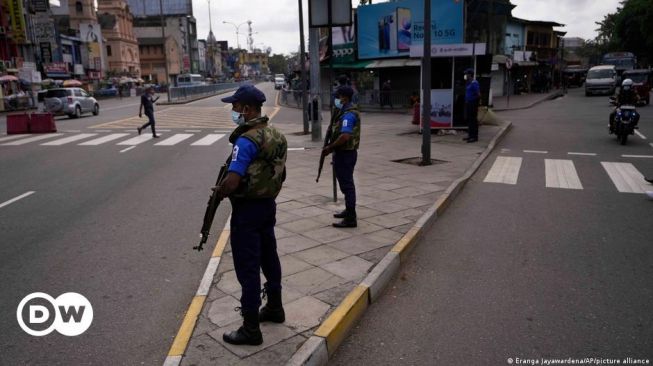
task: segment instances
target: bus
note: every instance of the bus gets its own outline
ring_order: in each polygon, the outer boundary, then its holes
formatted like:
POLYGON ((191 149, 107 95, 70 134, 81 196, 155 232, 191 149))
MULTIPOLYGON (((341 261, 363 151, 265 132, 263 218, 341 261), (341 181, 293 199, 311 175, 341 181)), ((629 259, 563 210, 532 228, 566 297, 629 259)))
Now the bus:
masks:
POLYGON ((635 69, 637 62, 636 56, 630 52, 611 52, 604 55, 602 59, 602 64, 609 65, 614 65, 618 75, 622 75, 623 71, 635 69))
POLYGON ((179 74, 176 79, 177 85, 181 87, 185 86, 189 86, 206 85, 206 84, 202 75, 197 74, 179 74))

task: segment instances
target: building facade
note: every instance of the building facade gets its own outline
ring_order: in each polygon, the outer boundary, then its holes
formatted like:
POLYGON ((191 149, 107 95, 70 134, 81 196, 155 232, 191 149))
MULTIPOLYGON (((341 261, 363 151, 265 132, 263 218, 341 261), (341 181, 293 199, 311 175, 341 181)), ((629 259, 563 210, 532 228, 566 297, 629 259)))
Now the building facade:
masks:
POLYGON ((108 63, 108 73, 114 75, 126 75, 134 77, 141 77, 140 64, 140 56, 138 43, 133 30, 133 16, 125 0, 98 0, 98 17, 105 40, 105 47, 108 63))

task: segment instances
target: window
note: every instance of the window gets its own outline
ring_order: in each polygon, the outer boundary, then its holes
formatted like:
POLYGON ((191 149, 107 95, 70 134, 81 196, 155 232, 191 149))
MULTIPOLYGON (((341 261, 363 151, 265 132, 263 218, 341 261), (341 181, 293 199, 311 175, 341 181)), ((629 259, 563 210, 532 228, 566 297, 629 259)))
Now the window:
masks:
POLYGON ((107 52, 107 56, 111 57, 112 55, 112 49, 110 45, 107 45, 106 48, 107 52))
POLYGON ((83 6, 81 1, 77 1, 75 5, 77 14, 82 14, 83 12, 83 6))

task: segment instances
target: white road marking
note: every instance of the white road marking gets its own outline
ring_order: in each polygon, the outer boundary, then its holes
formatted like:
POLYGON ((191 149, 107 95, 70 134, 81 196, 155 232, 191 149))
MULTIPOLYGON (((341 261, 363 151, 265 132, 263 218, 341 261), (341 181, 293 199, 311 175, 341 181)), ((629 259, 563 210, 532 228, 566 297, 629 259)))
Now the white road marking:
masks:
POLYGON ((549 152, 547 151, 531 150, 523 150, 524 153, 529 153, 542 154, 546 154, 549 152))
POLYGON ((304 147, 300 147, 302 148, 287 148, 288 151, 303 151, 307 149, 304 147))
POLYGON ((600 162, 619 192, 628 193, 643 193, 650 187, 644 179, 644 177, 631 163, 609 162, 600 162))
POLYGON ((161 132, 171 132, 171 130, 167 129, 164 129, 160 130, 157 131, 161 132))
POLYGON ((169 138, 160 142, 155 144, 155 146, 172 146, 193 136, 193 134, 175 134, 169 138))
POLYGON ((111 134, 95 139, 81 143, 78 145, 87 146, 94 146, 98 145, 118 139, 130 135, 127 133, 113 133, 115 134, 111 134))
POLYGON ((131 147, 121 150, 120 153, 123 153, 135 148, 137 147, 135 146, 131 146, 131 147))
POLYGON ((11 199, 0 204, 0 208, 7 206, 19 200, 29 196, 35 193, 34 191, 29 191, 25 193, 12 199, 11 199))
POLYGON ((484 182, 509 184, 516 184, 522 161, 522 157, 508 157, 498 156, 496 159, 492 167, 485 178, 484 182))
POLYGON ((16 134, 14 135, 9 135, 4 137, 0 137, 0 142, 13 140, 16 139, 31 136, 30 134, 16 134))
POLYGON ((573 152, 569 152, 566 154, 571 155, 588 156, 597 156, 597 154, 595 153, 589 153, 573 152))
POLYGON ((92 133, 83 133, 85 134, 80 134, 71 136, 41 144, 41 145, 48 146, 59 146, 72 142, 88 138, 96 135, 98 134, 92 133))
POLYGON ((653 147, 653 143, 650 143, 650 146, 653 147))
POLYGON ((95 130, 92 132, 99 132, 103 133, 112 132, 111 130, 95 130))
POLYGON ((60 133, 53 133, 55 134, 50 134, 35 136, 23 139, 20 140, 2 144, 4 146, 16 146, 25 144, 50 138, 51 138, 63 135, 60 133))
POLYGON ((634 130, 635 134, 636 134, 642 139, 647 139, 646 136, 645 136, 637 130, 634 130))
POLYGON ((552 159, 545 159, 545 165, 546 187, 551 188, 576 189, 583 189, 582 185, 579 178, 572 160, 552 159))
POLYGON ((197 141, 191 144, 191 146, 207 146, 211 145, 225 136, 225 134, 208 134, 208 135, 197 141))
POLYGON ((153 139, 152 135, 146 134, 142 135, 140 135, 130 139, 121 142, 116 145, 126 145, 128 146, 137 145, 147 141, 153 139))
POLYGON ((621 155, 622 157, 627 158, 653 158, 653 155, 621 155))
POLYGON ((184 130, 184 132, 199 133, 203 132, 200 130, 184 130))
POLYGON ((74 133, 79 133, 82 131, 80 130, 63 130, 59 132, 74 133))

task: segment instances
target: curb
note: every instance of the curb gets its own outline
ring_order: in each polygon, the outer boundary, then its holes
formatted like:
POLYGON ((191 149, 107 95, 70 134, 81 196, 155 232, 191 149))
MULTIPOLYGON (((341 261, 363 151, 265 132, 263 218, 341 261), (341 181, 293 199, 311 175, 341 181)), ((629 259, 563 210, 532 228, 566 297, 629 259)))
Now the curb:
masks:
POLYGON ((543 102, 550 100, 556 99, 556 98, 564 96, 566 94, 561 90, 557 91, 546 96, 546 97, 536 101, 528 105, 523 107, 507 108, 492 108, 493 111, 498 112, 504 111, 521 110, 529 109, 543 102))
POLYGON ((489 143, 485 150, 462 176, 454 181, 437 200, 372 270, 360 284, 354 288, 338 306, 324 321, 315 332, 293 355, 286 365, 291 366, 307 366, 326 365, 328 361, 353 327, 370 305, 378 299, 384 289, 399 271, 402 265, 406 263, 408 257, 418 240, 446 209, 471 177, 494 149, 496 145, 507 133, 512 126, 512 122, 507 122, 489 143))
POLYGON ((222 254, 230 237, 230 216, 229 216, 215 246, 211 257, 196 293, 192 300, 171 346, 167 356, 162 366, 178 366, 180 363, 189 343, 199 315, 202 310, 221 259, 222 254))

